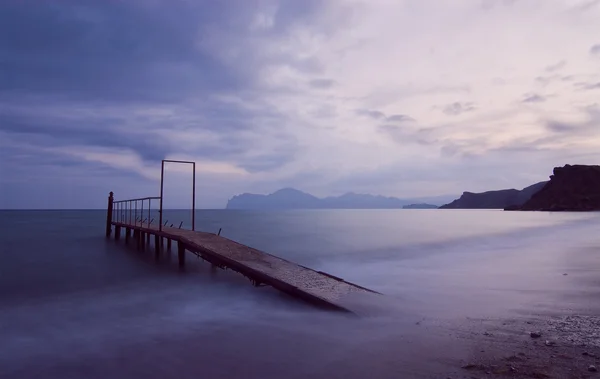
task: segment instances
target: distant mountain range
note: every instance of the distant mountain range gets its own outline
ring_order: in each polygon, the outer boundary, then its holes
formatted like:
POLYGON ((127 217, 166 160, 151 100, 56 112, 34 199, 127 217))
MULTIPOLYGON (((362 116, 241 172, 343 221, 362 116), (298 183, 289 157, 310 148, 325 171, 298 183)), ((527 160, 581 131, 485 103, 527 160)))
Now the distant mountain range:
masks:
MULTIPOLYGON (((484 209, 574 211, 600 210, 600 166, 566 165, 562 167, 556 167, 550 181, 543 181, 519 190, 515 189, 506 189, 479 193, 465 192, 457 199, 439 207, 441 209, 484 209)), ((445 203, 453 198, 446 196, 403 199, 365 194, 347 193, 337 197, 318 198, 310 194, 291 188, 285 188, 268 195, 249 194, 247 193, 235 196, 227 202, 226 209, 400 209, 426 209, 437 208, 436 204, 445 203)))
POLYGON ((245 193, 240 195, 235 196, 228 201, 226 209, 399 209, 417 203, 428 203, 433 202, 444 203, 452 198, 448 196, 444 196, 425 198, 401 199, 393 197, 388 197, 365 194, 347 193, 337 197, 333 197, 319 198, 307 193, 291 188, 285 188, 268 195, 254 194, 245 193))
POLYGON ((509 189, 493 191, 489 191, 481 193, 464 192, 460 198, 453 201, 440 207, 440 209, 502 209, 510 207, 518 207, 526 203, 531 197, 545 186, 549 182, 545 181, 532 185, 521 190, 509 189))

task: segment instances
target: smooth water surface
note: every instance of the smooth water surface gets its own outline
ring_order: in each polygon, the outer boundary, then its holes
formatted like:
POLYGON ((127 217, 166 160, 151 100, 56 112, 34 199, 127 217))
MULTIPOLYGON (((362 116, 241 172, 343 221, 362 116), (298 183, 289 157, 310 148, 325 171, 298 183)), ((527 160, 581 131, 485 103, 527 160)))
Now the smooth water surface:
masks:
MULTIPOLYGON (((548 312, 598 312, 600 288, 600 213, 538 213, 450 210, 326 210, 267 212, 218 210, 196 212, 197 229, 213 232, 222 229, 221 235, 318 270, 322 270, 386 294, 381 300, 364 299, 350 305, 362 316, 358 318, 320 311, 268 288, 253 288, 248 280, 232 272, 211 272, 209 265, 189 256, 186 272, 179 272, 175 259, 155 262, 152 253, 140 253, 104 237, 105 211, 0 211, 0 377, 91 378, 121 377, 126 378, 200 377, 217 378, 306 378, 421 377, 422 358, 443 350, 460 357, 461 349, 447 336, 414 326, 418 320, 430 320, 439 325, 451 325, 467 318, 496 318, 548 312)), ((165 218, 189 225, 189 211, 165 211, 165 218)), ((443 372, 444 362, 430 363, 432 370, 443 372)))

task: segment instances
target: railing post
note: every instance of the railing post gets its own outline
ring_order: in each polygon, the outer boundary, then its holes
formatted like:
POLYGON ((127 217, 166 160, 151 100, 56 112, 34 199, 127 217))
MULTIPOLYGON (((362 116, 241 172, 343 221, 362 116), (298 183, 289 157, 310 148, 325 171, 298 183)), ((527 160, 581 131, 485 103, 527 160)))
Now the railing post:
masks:
POLYGON ((107 213, 106 228, 106 237, 109 238, 111 234, 112 230, 112 220, 113 202, 114 200, 113 193, 112 190, 109 194, 108 201, 107 213))

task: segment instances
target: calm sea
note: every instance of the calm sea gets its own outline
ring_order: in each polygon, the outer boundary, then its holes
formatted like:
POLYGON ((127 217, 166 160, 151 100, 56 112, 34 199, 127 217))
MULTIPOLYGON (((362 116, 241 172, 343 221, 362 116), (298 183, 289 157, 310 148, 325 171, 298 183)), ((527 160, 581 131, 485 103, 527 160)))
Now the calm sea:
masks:
MULTIPOLYGON (((446 363, 431 356, 459 357, 463 352, 455 342, 457 326, 467 318, 510 318, 536 314, 570 312, 597 312, 600 289, 600 213, 530 213, 491 211, 437 210, 343 210, 266 212, 221 210, 196 212, 197 228, 215 233, 221 228, 221 235, 384 293, 384 300, 352 304, 364 316, 357 318, 318 310, 269 288, 254 288, 244 277, 228 271, 211 272, 209 265, 189 256, 186 272, 179 272, 175 258, 155 262, 151 253, 143 254, 104 237, 105 212, 101 211, 0 211, 0 377, 7 378, 376 378, 428 377, 433 372, 444 372, 446 363)), ((189 224, 189 212, 169 211, 164 216, 177 226, 181 220, 189 224)))

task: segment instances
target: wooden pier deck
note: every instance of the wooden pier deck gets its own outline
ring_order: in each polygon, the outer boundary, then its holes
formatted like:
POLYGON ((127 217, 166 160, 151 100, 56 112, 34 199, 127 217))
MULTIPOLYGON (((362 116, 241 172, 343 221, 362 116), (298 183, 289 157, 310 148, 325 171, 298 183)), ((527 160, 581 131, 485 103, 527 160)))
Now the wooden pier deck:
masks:
POLYGON ((221 269, 229 269, 238 272, 247 277, 257 286, 268 285, 290 295, 321 307, 336 310, 353 312, 339 303, 349 294, 358 292, 369 293, 378 293, 323 272, 317 271, 211 233, 166 227, 159 230, 158 226, 146 225, 134 225, 124 222, 111 221, 111 225, 114 229, 115 239, 120 239, 122 230, 127 243, 133 239, 140 250, 149 247, 148 241, 154 241, 154 251, 158 258, 165 244, 169 250, 173 241, 176 245, 180 267, 185 267, 185 251, 191 252, 221 269))

